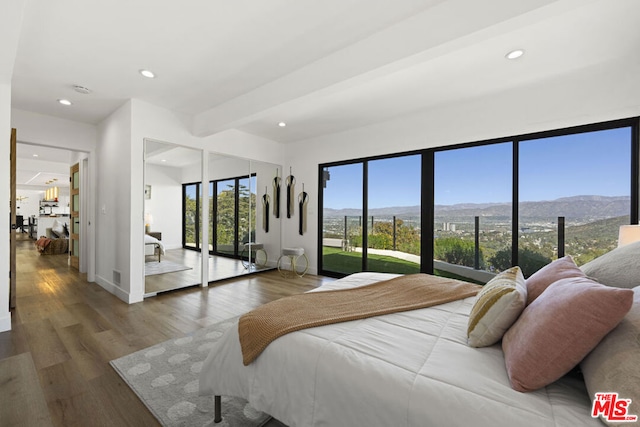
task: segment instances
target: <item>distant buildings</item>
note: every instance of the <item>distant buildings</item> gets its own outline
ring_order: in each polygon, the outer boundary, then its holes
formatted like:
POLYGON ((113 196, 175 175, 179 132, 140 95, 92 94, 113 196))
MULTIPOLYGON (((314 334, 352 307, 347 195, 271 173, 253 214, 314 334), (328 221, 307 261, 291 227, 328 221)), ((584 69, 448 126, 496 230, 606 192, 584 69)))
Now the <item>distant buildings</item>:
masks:
POLYGON ((444 222, 443 225, 443 231, 448 231, 455 232, 456 230, 456 224, 454 223, 444 222))

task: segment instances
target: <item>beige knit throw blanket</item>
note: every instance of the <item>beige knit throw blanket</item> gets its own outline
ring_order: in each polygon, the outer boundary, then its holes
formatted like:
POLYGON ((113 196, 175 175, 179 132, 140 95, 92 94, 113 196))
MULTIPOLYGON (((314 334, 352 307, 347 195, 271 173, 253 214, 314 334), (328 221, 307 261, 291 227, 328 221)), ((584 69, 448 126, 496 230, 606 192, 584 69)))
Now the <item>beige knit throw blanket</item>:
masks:
POLYGON ((307 293, 283 298, 264 305, 240 317, 238 329, 244 365, 248 365, 257 358, 270 342, 285 334, 307 328, 360 319, 381 315, 429 307, 476 295, 482 286, 455 280, 424 274, 411 274, 356 288, 307 293))

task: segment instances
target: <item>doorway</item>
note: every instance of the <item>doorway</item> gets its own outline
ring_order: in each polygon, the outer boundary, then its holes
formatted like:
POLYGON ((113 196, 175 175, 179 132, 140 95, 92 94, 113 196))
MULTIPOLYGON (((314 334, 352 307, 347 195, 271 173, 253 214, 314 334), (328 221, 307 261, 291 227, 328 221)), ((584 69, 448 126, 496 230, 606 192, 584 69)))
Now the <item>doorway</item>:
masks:
MULTIPOLYGON (((42 237, 53 240, 55 245, 40 256, 44 266, 47 257, 64 258, 64 262, 84 272, 93 264, 88 258, 89 246, 85 237, 80 232, 81 226, 84 231, 89 216, 80 217, 81 210, 76 210, 77 214, 72 217, 72 209, 78 209, 86 204, 86 200, 79 199, 81 188, 89 186, 88 167, 90 153, 20 141, 16 143, 16 169, 12 179, 15 179, 17 199, 16 208, 24 220, 25 233, 19 235, 29 241, 20 243, 27 247, 37 253, 36 243, 42 237), (69 172, 75 167, 77 180, 74 191, 77 200, 82 202, 74 206, 71 192, 74 185, 73 174, 69 172), (75 256, 70 258, 70 251, 75 256), (76 220, 75 225, 72 220, 76 220)), ((21 273, 19 264, 17 266, 17 274, 21 273)))

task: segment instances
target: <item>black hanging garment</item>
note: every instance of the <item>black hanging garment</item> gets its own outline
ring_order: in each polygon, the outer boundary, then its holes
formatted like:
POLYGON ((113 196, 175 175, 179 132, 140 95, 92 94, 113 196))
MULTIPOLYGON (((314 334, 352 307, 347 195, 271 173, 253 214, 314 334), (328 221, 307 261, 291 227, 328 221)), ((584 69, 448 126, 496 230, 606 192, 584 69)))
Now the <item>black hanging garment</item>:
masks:
POLYGON ((299 206, 299 235, 303 235, 307 228, 307 214, 308 194, 304 191, 299 194, 298 198, 299 206))
POLYGON ((287 214, 287 218, 291 218, 293 216, 295 203, 294 201, 295 191, 295 177, 290 174, 286 179, 287 192, 286 196, 287 214))
POLYGON ((269 214, 270 216, 269 207, 269 195, 265 193, 262 198, 263 208, 263 228, 266 234, 269 232, 269 214))
POLYGON ((278 175, 278 171, 276 171, 276 176, 273 181, 273 190, 274 194, 273 196, 274 200, 274 204, 273 211, 275 217, 278 218, 280 217, 280 195, 281 183, 281 179, 278 175))

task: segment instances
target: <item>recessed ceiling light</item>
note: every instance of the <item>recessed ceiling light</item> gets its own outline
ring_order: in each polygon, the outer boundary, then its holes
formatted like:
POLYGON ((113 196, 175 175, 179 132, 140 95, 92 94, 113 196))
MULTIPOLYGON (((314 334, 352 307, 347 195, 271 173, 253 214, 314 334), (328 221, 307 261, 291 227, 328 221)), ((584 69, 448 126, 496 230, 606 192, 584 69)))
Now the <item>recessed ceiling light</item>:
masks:
POLYGON ((34 154, 31 156, 35 157, 38 157, 38 154, 34 154))
POLYGON ((510 60, 516 59, 520 57, 524 54, 524 50, 520 49, 516 49, 516 50, 511 51, 505 55, 506 58, 510 60))
POLYGON ((166 159, 162 159, 161 162, 167 162, 167 160, 166 159))
POLYGON ((142 76, 149 78, 155 78, 155 74, 152 71, 144 69, 140 69, 139 72, 142 76))
POLYGON ((286 127, 286 123, 284 122, 279 122, 278 125, 280 127, 286 127))
POLYGON ((72 105, 72 102, 66 99, 58 99, 58 102, 63 105, 68 106, 72 105))

